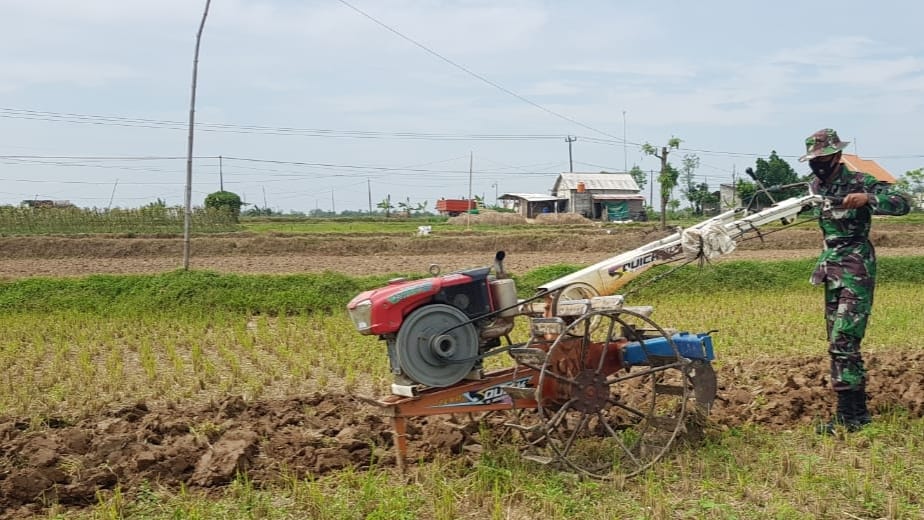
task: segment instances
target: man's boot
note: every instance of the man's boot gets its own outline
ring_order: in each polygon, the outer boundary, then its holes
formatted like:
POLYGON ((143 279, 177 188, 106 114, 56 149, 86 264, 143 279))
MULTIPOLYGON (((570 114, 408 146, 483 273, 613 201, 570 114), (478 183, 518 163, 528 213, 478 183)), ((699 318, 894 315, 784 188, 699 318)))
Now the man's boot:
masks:
MULTIPOLYGON (((834 435, 836 431, 837 426, 845 426, 848 430, 853 431, 849 425, 856 422, 854 415, 856 406, 855 402, 854 391, 846 390, 848 391, 839 391, 835 392, 837 399, 837 405, 835 414, 828 423, 819 424, 816 428, 816 433, 827 435, 834 435)), ((863 404, 865 408, 865 399, 863 404)))
POLYGON ((868 425, 871 421, 871 417, 867 407, 867 394, 863 388, 846 392, 851 394, 851 404, 852 408, 851 421, 844 423, 849 431, 857 431, 868 425))

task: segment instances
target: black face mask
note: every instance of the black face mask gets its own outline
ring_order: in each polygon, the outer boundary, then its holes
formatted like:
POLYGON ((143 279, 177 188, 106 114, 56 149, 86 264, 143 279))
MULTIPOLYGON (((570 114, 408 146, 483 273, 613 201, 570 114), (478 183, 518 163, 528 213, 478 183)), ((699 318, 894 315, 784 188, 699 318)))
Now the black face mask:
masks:
POLYGON ((839 163, 839 159, 837 154, 814 158, 809 161, 809 165, 812 171, 816 176, 824 178, 831 174, 836 168, 839 163))

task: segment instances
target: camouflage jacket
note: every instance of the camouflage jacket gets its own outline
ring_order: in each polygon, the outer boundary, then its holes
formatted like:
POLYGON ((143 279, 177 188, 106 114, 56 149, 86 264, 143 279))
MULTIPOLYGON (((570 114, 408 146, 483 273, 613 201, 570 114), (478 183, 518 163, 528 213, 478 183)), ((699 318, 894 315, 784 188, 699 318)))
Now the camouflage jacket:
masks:
POLYGON ((812 183, 813 192, 823 196, 844 197, 851 193, 866 193, 870 195, 868 204, 856 209, 830 209, 816 208, 815 213, 822 231, 825 245, 811 278, 813 284, 825 283, 830 287, 842 287, 857 279, 871 283, 875 278, 875 252, 868 240, 873 215, 905 215, 911 210, 910 197, 894 189, 871 175, 850 170, 842 164, 840 170, 832 175, 828 182, 824 183, 816 177, 812 183))

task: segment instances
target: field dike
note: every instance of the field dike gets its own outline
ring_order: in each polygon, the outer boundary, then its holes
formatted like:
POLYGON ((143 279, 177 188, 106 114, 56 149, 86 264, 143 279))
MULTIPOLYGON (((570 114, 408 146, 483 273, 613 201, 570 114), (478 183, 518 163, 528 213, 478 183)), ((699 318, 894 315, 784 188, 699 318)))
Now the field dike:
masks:
MULTIPOLYGON (((225 485, 243 471, 255 484, 277 481, 282 477, 320 476, 346 467, 393 466, 395 462, 390 422, 377 408, 352 395, 315 393, 309 396, 247 402, 233 395, 219 401, 181 407, 151 407, 143 402, 71 423, 51 417, 36 428, 27 419, 7 418, 0 421, 0 518, 12 518, 41 511, 41 504, 55 502, 69 507, 95 504, 98 490, 119 487, 126 494, 149 482, 170 488, 202 489, 225 485)), ((799 359, 759 359, 718 366, 719 395, 705 427, 722 430, 751 424, 777 431, 797 428, 828 416, 832 403, 826 358, 818 356, 799 359)), ((883 352, 869 355, 871 408, 876 415, 900 407, 916 418, 924 414, 924 353, 883 352)), ((446 425, 445 417, 437 416, 410 422, 409 461, 425 461, 440 457, 463 457, 464 432, 446 425)))
MULTIPOLYGON (((572 228, 542 229, 527 233, 491 234, 456 232, 417 236, 402 234, 305 234, 241 233, 194 236, 189 249, 193 257, 307 255, 340 256, 359 256, 428 255, 454 252, 534 252, 583 251, 592 252, 627 251, 664 237, 674 232, 650 227, 615 229, 576 226, 572 228)), ((0 236, 0 255, 5 259, 35 259, 100 258, 123 259, 181 257, 183 250, 183 239, 178 236, 153 236, 92 235, 88 236, 0 236)), ((781 230, 769 230, 738 242, 738 249, 796 250, 820 248, 820 235, 814 226, 800 226, 781 230)), ((897 224, 871 233, 871 241, 878 248, 924 248, 924 229, 917 225, 897 224)))
MULTIPOLYGON (((479 251, 490 252, 502 249, 511 252, 554 251, 626 251, 664 237, 672 233, 648 227, 616 230, 603 230, 590 227, 576 227, 566 232, 559 230, 546 231, 539 227, 535 233, 494 235, 457 233, 419 237, 401 234, 381 235, 338 235, 260 234, 242 233, 195 237, 191 239, 191 250, 194 256, 325 255, 354 256, 377 255, 421 255, 459 251, 479 251)), ((183 253, 182 237, 132 237, 95 235, 74 237, 48 236, 0 237, 0 255, 10 259, 97 258, 177 257, 183 253)), ((816 249, 820 247, 819 231, 811 226, 802 226, 765 234, 762 238, 743 241, 738 246, 743 249, 765 248, 774 249, 816 249)), ((877 247, 924 247, 924 231, 918 225, 905 229, 889 228, 889 232, 873 232, 871 239, 877 247)))

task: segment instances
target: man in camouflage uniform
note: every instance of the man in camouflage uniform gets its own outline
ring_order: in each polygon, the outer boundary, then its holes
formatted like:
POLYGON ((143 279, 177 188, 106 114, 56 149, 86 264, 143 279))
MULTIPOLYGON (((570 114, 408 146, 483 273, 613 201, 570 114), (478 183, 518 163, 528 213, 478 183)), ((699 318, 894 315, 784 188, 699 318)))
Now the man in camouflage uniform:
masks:
POLYGON ((850 143, 841 141, 833 129, 821 129, 806 139, 806 154, 798 160, 808 161, 814 175, 812 186, 814 193, 830 198, 832 203, 816 210, 825 245, 810 279, 814 285, 824 284, 825 311, 831 368, 832 387, 837 396, 837 410, 831 421, 819 428, 819 433, 833 433, 838 424, 850 431, 857 431, 871 421, 867 406, 866 373, 860 350, 860 343, 864 336, 873 301, 876 273, 876 260, 874 248, 868 239, 872 215, 904 215, 910 211, 910 199, 869 174, 853 171, 840 162, 842 150, 850 143))

